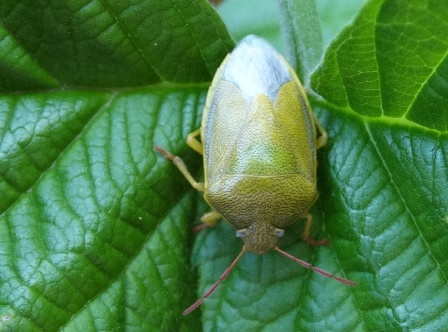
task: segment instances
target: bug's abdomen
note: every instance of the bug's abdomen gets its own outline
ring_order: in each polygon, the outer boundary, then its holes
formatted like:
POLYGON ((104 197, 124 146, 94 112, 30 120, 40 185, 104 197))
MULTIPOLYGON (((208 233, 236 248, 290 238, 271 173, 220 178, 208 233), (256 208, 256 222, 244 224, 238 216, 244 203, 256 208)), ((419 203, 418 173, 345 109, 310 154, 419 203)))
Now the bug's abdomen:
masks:
POLYGON ((230 223, 236 228, 239 229, 247 227, 255 221, 260 220, 271 223, 274 227, 283 228, 290 225, 299 217, 304 215, 317 198, 316 184, 297 173, 297 175, 279 176, 255 176, 239 175, 225 176, 215 183, 211 183, 205 192, 205 197, 211 206, 222 215, 230 223), (233 209, 227 209, 230 205, 233 209))

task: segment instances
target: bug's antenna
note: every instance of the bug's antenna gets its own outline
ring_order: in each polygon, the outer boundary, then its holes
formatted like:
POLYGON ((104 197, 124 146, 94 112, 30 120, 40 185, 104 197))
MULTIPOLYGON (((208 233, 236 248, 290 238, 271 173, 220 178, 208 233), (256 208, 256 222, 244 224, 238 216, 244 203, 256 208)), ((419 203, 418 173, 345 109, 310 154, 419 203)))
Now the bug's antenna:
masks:
POLYGON ((195 302, 184 311, 183 314, 186 315, 188 314, 194 310, 201 305, 204 300, 211 295, 222 281, 224 281, 229 274, 236 265, 246 251, 246 247, 244 245, 242 249, 242 250, 230 265, 222 274, 219 278, 202 297, 195 302))
POLYGON ((340 282, 350 286, 357 286, 357 283, 347 279, 339 277, 334 275, 329 272, 314 266, 313 265, 294 256, 282 250, 276 246, 275 245, 274 249, 283 255, 290 259, 306 268, 310 269, 318 273, 327 277, 332 278, 340 282))

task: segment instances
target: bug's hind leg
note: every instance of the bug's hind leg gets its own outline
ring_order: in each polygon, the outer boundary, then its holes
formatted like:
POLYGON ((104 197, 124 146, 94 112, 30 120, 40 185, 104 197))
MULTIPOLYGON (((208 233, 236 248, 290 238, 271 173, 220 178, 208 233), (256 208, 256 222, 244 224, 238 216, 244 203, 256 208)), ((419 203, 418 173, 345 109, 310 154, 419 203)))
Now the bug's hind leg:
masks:
POLYGON ((310 245, 315 246, 320 246, 329 244, 327 239, 321 240, 315 240, 309 237, 310 231, 311 231, 312 221, 312 215, 309 213, 307 213, 306 218, 306 222, 302 236, 301 236, 304 241, 310 245))

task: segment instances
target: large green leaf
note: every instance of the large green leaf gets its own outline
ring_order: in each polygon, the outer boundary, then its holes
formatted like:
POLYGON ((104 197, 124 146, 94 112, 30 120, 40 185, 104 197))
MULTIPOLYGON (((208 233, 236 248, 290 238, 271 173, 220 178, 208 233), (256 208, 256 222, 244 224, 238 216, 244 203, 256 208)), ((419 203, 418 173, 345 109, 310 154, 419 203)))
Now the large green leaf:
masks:
MULTIPOLYGON (((279 243, 283 249, 320 267, 360 283, 351 288, 303 268, 274 252, 259 257, 248 252, 223 284, 194 312, 185 318, 181 312, 211 285, 234 258, 243 244, 225 222, 198 235, 193 249, 192 225, 208 210, 199 193, 195 193, 173 165, 152 151, 156 143, 183 157, 194 174, 200 174, 200 157, 183 143, 187 134, 199 126, 207 85, 221 60, 233 45, 228 33, 213 9, 204 1, 181 1, 143 0, 131 3, 116 1, 5 1, 0 4, 0 188, 2 192, 0 226, 0 330, 5 331, 304 331, 328 330, 341 331, 436 331, 448 325, 448 261, 444 252, 448 246, 448 199, 447 68, 448 40, 447 29, 448 5, 445 1, 389 0, 368 2, 351 26, 344 30, 327 50, 320 68, 311 76, 312 103, 331 140, 319 153, 319 200, 312 210, 315 221, 312 236, 329 238, 330 246, 313 248, 299 240, 304 223, 296 223, 279 243), (196 280, 196 266, 199 274, 199 289, 196 280)), ((282 20, 300 67, 309 74, 319 52, 307 53, 306 47, 320 47, 299 42, 297 36, 317 33, 300 29, 319 29, 314 7, 300 7, 301 1, 282 1, 282 20), (308 16, 310 24, 296 21, 296 10, 308 16)))
POLYGON ((331 137, 326 164, 325 188, 321 197, 327 202, 325 210, 327 214, 326 224, 337 253, 342 257, 349 249, 351 253, 350 266, 360 284, 359 291, 352 295, 359 308, 352 316, 357 316, 361 327, 370 330, 401 330, 442 331, 448 322, 448 261, 445 254, 448 243, 448 226, 446 217, 448 212, 448 121, 448 84, 448 36, 445 32, 447 28, 448 3, 443 1, 372 1, 364 9, 352 27, 343 32, 328 51, 322 66, 313 77, 314 87, 326 100, 319 105, 330 110, 321 113, 325 118, 331 137))
POLYGON ((186 220, 196 220, 195 206, 190 189, 178 173, 168 174, 169 164, 158 159, 152 149, 155 142, 179 152, 186 134, 199 125, 207 84, 222 59, 234 46, 216 12, 205 1, 141 1, 132 5, 114 1, 91 2, 81 1, 3 1, 0 5, 2 41, 0 64, 0 169, 2 194, 0 228, 0 331, 94 331, 133 330, 146 331, 199 330, 194 316, 181 319, 183 310, 195 296, 195 278, 184 266, 189 263, 191 232, 186 220))

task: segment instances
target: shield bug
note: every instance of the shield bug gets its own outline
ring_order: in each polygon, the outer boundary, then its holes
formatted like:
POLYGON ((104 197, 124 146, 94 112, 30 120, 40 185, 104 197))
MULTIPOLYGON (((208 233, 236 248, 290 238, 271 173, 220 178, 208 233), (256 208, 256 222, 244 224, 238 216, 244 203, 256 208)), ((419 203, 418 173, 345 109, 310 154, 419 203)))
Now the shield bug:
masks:
POLYGON ((196 182, 181 159, 160 147, 155 147, 156 151, 172 161, 194 188, 204 192, 204 198, 214 210, 200 218, 207 225, 213 225, 222 217, 235 227, 237 236, 244 241, 243 249, 212 287, 198 300, 183 312, 187 314, 197 308, 217 287, 224 280, 246 251, 261 254, 273 249, 304 267, 348 285, 355 286, 355 282, 336 276, 295 257, 279 248, 276 243, 284 233, 284 229, 292 224, 299 218, 306 218, 306 223, 302 237, 309 244, 325 244, 325 241, 314 241, 309 238, 312 217, 308 210, 317 199, 316 174, 316 150, 326 144, 327 135, 312 113, 305 91, 293 69, 275 49, 263 39, 252 35, 244 38, 224 60, 215 75, 208 93, 202 119, 201 128, 187 136, 187 144, 203 156, 204 168, 204 183, 196 182), (196 138, 201 135, 201 142, 196 138))

